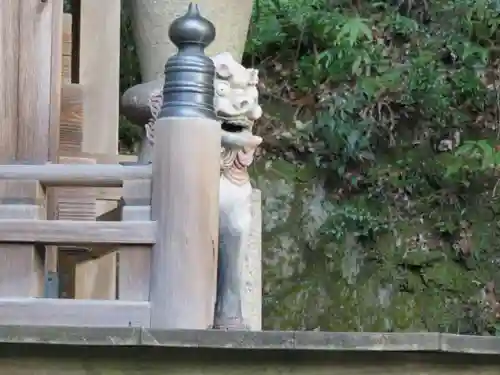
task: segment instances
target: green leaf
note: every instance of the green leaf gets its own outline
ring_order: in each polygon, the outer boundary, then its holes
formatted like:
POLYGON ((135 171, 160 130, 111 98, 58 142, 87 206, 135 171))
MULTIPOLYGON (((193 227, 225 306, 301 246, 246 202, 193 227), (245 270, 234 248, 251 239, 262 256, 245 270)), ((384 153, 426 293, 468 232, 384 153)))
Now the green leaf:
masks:
POLYGON ((478 149, 479 148, 482 152, 482 158, 481 169, 486 169, 490 167, 494 164, 494 150, 492 146, 486 141, 485 140, 481 140, 477 142, 478 149))
POLYGON ((456 163, 449 165, 446 169, 445 173, 445 177, 450 177, 453 175, 454 175, 459 172, 462 166, 462 164, 460 163, 456 163))
POLYGON ((349 135, 347 139, 348 146, 350 150, 355 150, 356 148, 356 146, 360 138, 361 134, 358 130, 353 130, 349 135))
POLYGON ((351 47, 353 46, 364 37, 368 39, 372 39, 373 37, 371 29, 366 25, 365 20, 359 17, 353 17, 348 20, 341 28, 335 42, 337 45, 341 44, 344 39, 348 41, 351 47))
POLYGON ((361 65, 362 60, 363 60, 361 56, 357 56, 357 57, 353 64, 351 68, 351 73, 354 75, 360 75, 361 71, 360 67, 361 65))
POLYGON ((474 142, 465 142, 463 145, 456 149, 455 154, 455 156, 461 156, 469 154, 476 148, 476 143, 474 142))

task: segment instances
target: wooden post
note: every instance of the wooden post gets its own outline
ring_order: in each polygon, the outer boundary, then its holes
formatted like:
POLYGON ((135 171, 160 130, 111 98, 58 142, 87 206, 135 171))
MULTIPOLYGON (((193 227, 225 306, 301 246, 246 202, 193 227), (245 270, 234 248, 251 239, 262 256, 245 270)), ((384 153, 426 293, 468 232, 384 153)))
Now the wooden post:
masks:
POLYGON ((188 13, 172 23, 170 33, 173 43, 178 46, 180 52, 168 60, 165 70, 165 91, 162 110, 155 125, 155 141, 153 162, 152 217, 158 224, 157 241, 153 248, 152 257, 150 292, 151 312, 151 328, 172 329, 207 329, 213 325, 213 294, 215 289, 214 276, 218 247, 218 203, 220 156, 220 125, 216 120, 213 104, 214 96, 213 82, 215 70, 212 60, 204 55, 203 49, 215 38, 215 28, 209 21, 200 17, 198 8, 190 5, 188 13))
MULTIPOLYGON (((75 188, 67 187, 65 188, 58 188, 58 204, 57 211, 59 220, 95 221, 96 217, 95 198, 95 188, 75 188)), ((74 275, 74 280, 67 279, 63 289, 64 293, 77 299, 90 299, 93 291, 100 289, 99 293, 103 293, 104 286, 100 284, 100 288, 96 285, 96 276, 89 275, 84 264, 80 267, 76 263, 75 257, 70 255, 71 253, 67 251, 69 247, 60 247, 61 253, 61 264, 64 264, 64 270, 60 269, 61 277, 63 272, 68 279, 68 275, 74 275)), ((68 157, 60 157, 61 164, 84 164, 95 165, 95 160, 87 158, 68 157)), ((86 249, 72 247, 77 252, 82 252, 86 249)))
MULTIPOLYGON (((19 117, 17 147, 17 160, 39 163, 49 160, 51 101, 51 95, 53 87, 51 83, 51 71, 52 61, 51 57, 52 43, 52 21, 53 1, 42 3, 38 0, 25 0, 19 2, 20 6, 19 79, 19 94, 18 111, 19 117)), ((56 73, 60 78, 60 70, 56 73)))
POLYGON ((84 105, 85 118, 83 129, 83 139, 82 148, 83 152, 117 155, 118 149, 119 99, 120 101, 119 84, 120 74, 119 70, 120 46, 120 0, 86 0, 81 2, 80 17, 80 71, 79 83, 85 85, 86 95, 84 105))
MULTIPOLYGON (((24 244, 1 244, 0 249, 0 297, 41 297, 43 293, 44 270, 39 250, 43 251, 43 248, 36 249, 34 245, 24 244)), ((46 213, 43 204, 45 197, 39 184, 35 181, 2 181, 2 204, 0 204, 0 219, 12 219, 37 220, 46 218, 46 213)))
MULTIPOLYGON (((58 156, 59 145, 60 122, 61 108, 61 90, 62 78, 61 74, 63 63, 62 59, 63 47, 63 0, 52 0, 51 37, 50 92, 50 113, 48 149, 48 157, 51 162, 56 163, 60 162, 58 156)), ((56 298, 59 296, 58 255, 58 247, 50 245, 46 247, 45 258, 45 297, 56 298)), ((47 191, 47 219, 56 219, 57 215, 57 190, 50 187, 47 191)))
MULTIPOLYGON (((149 296, 151 261, 151 246, 148 245, 123 247, 119 253, 119 266, 118 273, 119 277, 118 288, 118 299, 132 301, 149 301, 149 296)), ((151 221, 151 180, 130 180, 124 182, 123 189, 123 200, 125 205, 122 211, 122 221, 151 221)))
POLYGON ((17 139, 17 134, 18 114, 17 110, 18 90, 18 70, 19 48, 19 0, 2 0, 0 3, 0 44, 3 50, 2 57, 0 60, 0 119, 2 123, 0 127, 0 162, 5 163, 10 162, 15 158, 17 139))
MULTIPOLYGON (((12 162, 14 158, 23 161, 38 163, 46 162, 53 153, 49 147, 54 144, 52 125, 56 121, 52 114, 57 113, 57 102, 58 78, 52 76, 53 67, 57 65, 57 60, 50 56, 59 31, 53 31, 57 7, 63 3, 59 0, 42 3, 38 0, 1 0, 0 5, 0 39, 3 50, 9 52, 0 63, 0 118, 2 122, 0 133, 0 145, 2 162, 12 162)), ((4 245, 0 250, 3 251, 0 274, 9 275, 7 268, 17 264, 19 270, 14 279, 4 278, 0 281, 2 294, 21 296, 41 296, 43 281, 40 277, 42 266, 39 252, 31 245, 4 245)), ((45 217, 44 209, 40 212, 38 206, 44 205, 44 196, 40 195, 39 184, 35 181, 4 181, 0 186, 0 197, 3 203, 28 205, 20 208, 2 207, 3 215, 19 210, 23 211, 22 218, 36 218, 45 217)), ((56 75, 60 78, 60 68, 56 75)))
MULTIPOLYGON (((76 25, 80 24, 79 37, 79 83, 85 86, 84 115, 84 121, 82 131, 82 151, 93 155, 98 154, 112 156, 115 160, 118 153, 119 100, 120 32, 121 0, 87 0, 77 2, 80 6, 79 12, 80 20, 73 19, 76 25)), ((95 298, 103 298, 102 291, 109 290, 107 298, 116 299, 115 281, 117 259, 115 251, 98 259, 79 264, 80 268, 87 268, 85 275, 110 275, 109 279, 114 281, 109 285, 100 285, 102 292, 90 297, 95 298)), ((96 215, 100 216, 117 208, 117 201, 103 200, 96 202, 96 215)), ((98 286, 97 278, 93 283, 98 286)))

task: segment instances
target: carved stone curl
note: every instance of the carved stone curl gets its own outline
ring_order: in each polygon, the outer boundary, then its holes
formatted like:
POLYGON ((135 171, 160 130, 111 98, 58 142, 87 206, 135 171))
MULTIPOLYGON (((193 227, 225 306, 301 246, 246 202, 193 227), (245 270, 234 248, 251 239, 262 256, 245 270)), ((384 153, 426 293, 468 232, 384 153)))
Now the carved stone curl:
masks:
MULTIPOLYGON (((228 53, 222 53, 212 57, 216 70, 216 76, 214 81, 215 95, 215 110, 222 124, 219 209, 220 207, 219 238, 220 244, 219 248, 217 284, 217 296, 215 310, 214 328, 231 329, 245 329, 242 313, 242 296, 243 292, 242 277, 244 247, 248 246, 251 229, 251 200, 252 188, 247 168, 253 163, 255 148, 262 142, 262 138, 252 134, 254 121, 261 117, 262 111, 258 101, 259 97, 257 86, 259 78, 257 70, 243 67, 228 53)), ((151 162, 151 147, 154 143, 154 125, 162 104, 162 84, 146 83, 129 89, 122 99, 122 111, 131 119, 136 120, 146 113, 150 114, 145 126, 146 136, 142 147, 140 159, 144 162, 151 162), (147 92, 147 100, 143 95, 147 92), (146 102, 148 108, 144 108, 146 102)))

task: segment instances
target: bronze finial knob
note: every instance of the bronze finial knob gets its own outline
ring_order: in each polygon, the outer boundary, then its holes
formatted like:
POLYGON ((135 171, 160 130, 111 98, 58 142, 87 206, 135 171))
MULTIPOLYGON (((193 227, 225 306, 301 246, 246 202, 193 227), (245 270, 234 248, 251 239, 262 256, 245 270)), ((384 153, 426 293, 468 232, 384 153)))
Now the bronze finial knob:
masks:
POLYGON ((169 117, 199 117, 216 119, 214 107, 214 86, 215 68, 212 59, 206 56, 204 50, 215 38, 215 27, 211 22, 200 15, 198 6, 191 3, 186 14, 176 19, 171 25, 169 31, 170 40, 178 47, 178 53, 170 58, 165 65, 165 80, 163 92, 163 104, 158 118, 169 117))

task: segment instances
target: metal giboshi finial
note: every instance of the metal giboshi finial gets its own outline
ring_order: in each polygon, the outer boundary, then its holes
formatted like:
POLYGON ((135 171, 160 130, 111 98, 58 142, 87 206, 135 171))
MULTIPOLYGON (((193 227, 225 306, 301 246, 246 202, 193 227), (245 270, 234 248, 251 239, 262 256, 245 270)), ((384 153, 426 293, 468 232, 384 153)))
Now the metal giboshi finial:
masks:
POLYGON ((165 65, 165 81, 163 91, 163 104, 158 118, 171 117, 198 117, 216 119, 214 107, 214 85, 215 69, 212 59, 206 56, 204 50, 215 38, 215 27, 211 22, 200 15, 198 6, 191 3, 186 14, 173 21, 169 30, 169 36, 171 40, 178 48, 178 53, 170 58, 165 65))

